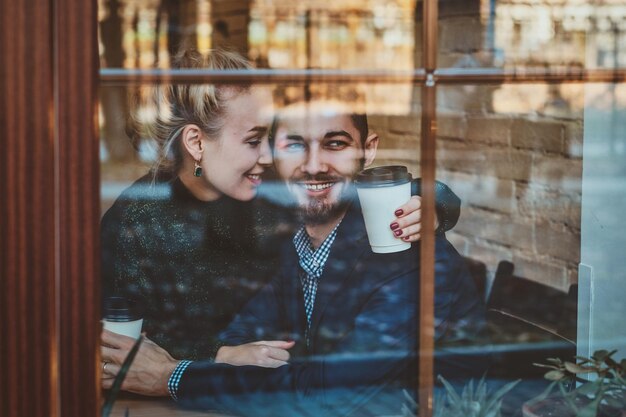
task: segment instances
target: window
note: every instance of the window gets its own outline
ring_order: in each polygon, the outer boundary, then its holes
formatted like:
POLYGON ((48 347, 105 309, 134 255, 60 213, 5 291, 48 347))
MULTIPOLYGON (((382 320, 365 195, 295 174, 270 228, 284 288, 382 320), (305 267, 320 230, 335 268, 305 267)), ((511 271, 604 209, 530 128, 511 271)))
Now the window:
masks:
MULTIPOLYGON (((22 35, 42 70, 38 74, 19 52, 21 43, 3 42, 0 53, 16 64, 3 72, 2 131, 7 140, 2 228, 3 311, 3 357, 32 356, 32 363, 3 361, 2 404, 28 415, 93 411, 100 389, 81 382, 95 381, 102 364, 97 360, 99 301, 97 223, 128 186, 147 173, 158 157, 154 143, 154 120, 164 108, 151 106, 151 94, 157 87, 212 83, 217 86, 250 84, 271 94, 272 108, 289 113, 299 101, 315 102, 321 98, 350 104, 368 114, 369 129, 380 136, 375 165, 401 164, 422 180, 422 211, 420 313, 413 323, 419 334, 419 366, 408 371, 415 378, 407 391, 425 414, 443 388, 437 377, 446 358, 458 356, 467 364, 491 357, 487 380, 492 388, 521 377, 522 382, 505 397, 503 416, 514 412, 542 389, 542 369, 530 365, 553 356, 590 355, 598 349, 618 349, 617 358, 625 356, 622 257, 619 215, 624 206, 624 62, 623 31, 626 3, 606 2, 437 1, 285 2, 99 0, 97 7, 65 0, 35 14, 41 33, 16 27, 30 6, 9 5, 2 26, 22 35), (486 306, 486 332, 478 338, 450 328, 446 345, 434 340, 428 329, 439 324, 436 244, 432 227, 435 210, 434 179, 447 184, 461 199, 461 217, 445 237, 466 261, 473 282, 486 306), (231 47, 251 61, 256 71, 173 71, 176 52, 184 44, 204 56, 213 48, 231 47), (46 392, 39 408, 27 402, 22 392, 46 392), (29 293, 38 300, 20 321, 10 322, 30 302, 29 293), (37 136, 33 153, 24 149, 29 129, 37 136), (128 137, 129 115, 142 127, 128 137), (96 42, 100 61, 100 74, 94 79, 96 42), (84 29, 84 22, 98 21, 99 32, 84 29), (68 16, 70 24, 56 24, 54 16, 68 16), (19 369, 25 369, 35 385, 31 387, 19 369)), ((205 215, 224 219, 224 230, 211 230, 211 255, 221 262, 213 290, 224 296, 193 296, 184 280, 142 281, 130 289, 146 296, 146 291, 168 301, 150 307, 165 319, 146 318, 147 330, 177 358, 197 359, 215 352, 218 333, 263 284, 255 275, 262 261, 269 272, 277 243, 295 232, 293 221, 277 216, 273 223, 251 215, 235 194, 226 206, 188 213, 198 223, 205 215), (253 230, 257 239, 230 239, 253 230), (247 244, 252 244, 257 258, 245 258, 247 244), (242 210, 249 222, 237 222, 242 210)), ((171 276, 200 274, 206 259, 186 259, 193 250, 172 247, 163 239, 158 259, 177 255, 180 262, 170 264, 171 276)), ((258 199, 269 203, 274 216, 289 200, 278 172, 268 167, 258 199)), ((284 167, 312 146, 292 133, 285 136, 278 163, 284 167)), ((181 241, 192 245, 207 237, 174 221, 159 224, 169 236, 179 231, 181 241)), ((120 249, 138 269, 162 272, 135 247, 120 249)), ((331 154, 351 145, 344 137, 326 138, 321 151, 331 154)), ((241 149, 222 169, 239 169, 234 162, 257 145, 255 137, 246 137, 241 149)), ((103 280, 120 259, 117 254, 102 264, 103 280)), ((459 391, 470 377, 449 380, 459 391)), ((120 403, 138 407, 145 403, 124 397, 120 403)), ((243 169, 251 183, 258 181, 252 169, 243 169)), ((160 243, 153 234, 148 243, 156 247, 160 243)), ((160 407, 175 407, 169 402, 153 403, 160 407)), ((164 189, 163 199, 178 189, 164 189)), ((129 226, 123 233, 139 233, 129 226)))

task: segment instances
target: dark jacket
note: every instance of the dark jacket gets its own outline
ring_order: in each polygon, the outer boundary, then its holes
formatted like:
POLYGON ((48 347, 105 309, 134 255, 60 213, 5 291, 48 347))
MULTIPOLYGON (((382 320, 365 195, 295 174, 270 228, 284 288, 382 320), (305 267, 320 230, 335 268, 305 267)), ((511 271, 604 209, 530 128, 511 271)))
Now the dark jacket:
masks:
MULTIPOLYGON (((417 330, 419 303, 419 244, 409 250, 390 254, 375 254, 370 250, 359 206, 354 204, 341 223, 322 276, 319 281, 308 346, 304 339, 306 323, 302 290, 298 276, 298 258, 291 241, 284 244, 280 271, 270 284, 254 297, 222 334, 222 341, 230 346, 258 340, 291 339, 297 342, 289 365, 274 369, 246 366, 238 367, 197 361, 188 367, 181 378, 178 396, 182 404, 196 408, 223 409, 247 415, 298 415, 301 408, 314 415, 345 415, 359 410, 357 415, 366 415, 363 406, 371 413, 399 413, 402 404, 398 402, 401 391, 417 373, 414 353, 418 345, 417 330)), ((484 309, 461 257, 443 236, 438 236, 436 247, 436 287, 435 308, 437 320, 436 337, 441 340, 459 322, 483 323, 484 309)))

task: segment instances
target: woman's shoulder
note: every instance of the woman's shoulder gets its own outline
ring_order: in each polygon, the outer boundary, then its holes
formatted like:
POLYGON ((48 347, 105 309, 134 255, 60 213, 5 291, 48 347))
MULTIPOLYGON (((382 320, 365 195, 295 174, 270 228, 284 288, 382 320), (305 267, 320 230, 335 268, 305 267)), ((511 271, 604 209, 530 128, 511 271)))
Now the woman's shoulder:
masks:
POLYGON ((107 210, 102 219, 102 224, 115 223, 132 222, 146 215, 151 216, 153 211, 165 201, 171 199, 173 178, 155 176, 151 173, 149 173, 138 179, 121 193, 110 208, 107 210))

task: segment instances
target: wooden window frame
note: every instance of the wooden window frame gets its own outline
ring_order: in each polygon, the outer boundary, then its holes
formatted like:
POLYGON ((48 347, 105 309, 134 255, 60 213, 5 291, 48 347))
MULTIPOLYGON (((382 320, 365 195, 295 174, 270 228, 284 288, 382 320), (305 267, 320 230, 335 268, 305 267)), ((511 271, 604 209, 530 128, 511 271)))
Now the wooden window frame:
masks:
POLYGON ((99 165, 96 103, 98 75, 97 32, 97 2, 73 0, 18 1, 0 0, 0 54, 2 58, 0 82, 0 134, 3 146, 0 164, 2 168, 0 235, 1 270, 0 293, 0 414, 4 416, 86 416, 99 414, 100 393, 98 355, 100 295, 99 288, 99 165))

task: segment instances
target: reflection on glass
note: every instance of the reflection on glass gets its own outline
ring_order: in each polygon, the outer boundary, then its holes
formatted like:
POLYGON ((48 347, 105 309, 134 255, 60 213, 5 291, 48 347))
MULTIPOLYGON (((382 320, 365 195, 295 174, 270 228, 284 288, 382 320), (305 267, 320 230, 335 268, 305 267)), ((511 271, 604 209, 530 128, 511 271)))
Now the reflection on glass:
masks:
MULTIPOLYGON (((292 86, 166 85, 131 87, 127 118, 118 107, 103 105, 103 195, 109 207, 102 219, 102 271, 104 295, 125 296, 143 305, 144 330, 156 344, 147 344, 136 361, 157 370, 159 384, 145 384, 135 379, 134 393, 175 396, 183 405, 258 413, 260 404, 271 402, 270 415, 305 415, 299 407, 341 415, 354 408, 371 407, 386 415, 400 412, 407 395, 414 397, 418 335, 419 244, 397 253, 376 254, 370 249, 353 179, 366 165, 406 164, 417 178, 419 115, 414 111, 419 92, 406 85, 369 86, 346 84, 292 86), (110 180, 135 182, 121 192, 110 180), (126 139, 134 145, 123 152, 126 139)), ((460 255, 442 233, 455 226, 459 200, 443 183, 437 186, 438 233, 436 262, 435 339, 459 347, 473 342, 484 329, 484 307, 460 255)), ((381 211, 379 219, 391 239, 406 242, 418 240, 419 200, 410 199, 399 213, 381 211)), ((440 373, 450 379, 480 376, 486 368, 486 355, 462 361, 463 354, 449 353, 435 360, 440 373)), ((177 65, 183 68, 249 68, 247 62, 237 55, 222 52, 219 61, 198 51, 188 51, 177 65)), ((131 346, 112 333, 105 333, 102 341, 123 351, 131 346)), ((123 91, 105 87, 101 92, 123 99, 123 91)), ((116 366, 118 358, 104 350, 103 360, 116 366)), ((419 179, 409 187, 419 194, 419 179)), ((117 368, 103 366, 105 377, 117 368)))
POLYGON ((581 257, 581 219, 584 87, 576 84, 538 85, 519 85, 446 87, 439 90, 437 161, 437 176, 457 190, 463 202, 460 222, 447 236, 468 260, 485 298, 488 310, 487 319, 493 361, 488 377, 503 381, 523 380, 507 396, 505 407, 511 413, 545 388, 544 369, 536 367, 532 363, 546 363, 546 358, 555 357, 570 360, 576 354, 578 267, 581 257))
MULTIPOLYGON (((270 415, 342 414, 346 407, 368 407, 372 414, 395 415, 414 407, 416 366, 419 246, 399 254, 373 255, 367 242, 353 187, 353 175, 367 165, 404 165, 419 178, 420 89, 412 85, 342 83, 322 85, 177 86, 105 86, 101 90, 103 278, 106 294, 117 293, 143 301, 147 335, 170 354, 155 348, 168 375, 181 375, 182 386, 144 393, 179 396, 183 404, 260 414, 259 400, 270 415), (273 339, 274 357, 255 341, 273 339), (197 361, 185 368, 170 357, 197 361), (310 248, 329 247, 310 257, 310 248), (294 403, 293 393, 306 397, 294 403)), ((504 403, 502 414, 518 414, 521 404, 544 389, 543 370, 531 365, 551 357, 569 358, 576 352, 588 356, 597 348, 623 348, 623 281, 619 224, 624 205, 619 178, 623 177, 625 89, 620 85, 543 84, 437 86, 437 178, 444 182, 437 185, 438 234, 435 261, 435 371, 459 391, 470 379, 485 375, 490 389, 521 378, 504 403), (457 225, 458 203, 463 209, 457 225)), ((233 47, 261 68, 408 69, 420 64, 420 13, 407 1, 341 2, 101 1, 100 24, 103 68, 171 68, 180 45, 197 48, 196 63, 205 68, 211 48, 233 47)), ((454 68, 614 68, 623 65, 622 31, 623 1, 592 5, 579 2, 441 1, 439 17, 439 65, 454 68)), ((406 221, 389 215, 389 233, 410 234, 406 221)), ((249 68, 248 62, 237 61, 236 68, 249 68)))
POLYGON ((246 54, 258 68, 301 69, 305 68, 346 69, 374 69, 405 70, 413 68, 415 35, 412 2, 404 0, 359 2, 311 2, 295 1, 279 2, 260 0, 248 2, 198 1, 194 2, 134 0, 100 0, 99 14, 102 66, 109 68, 168 68, 179 47, 193 47, 204 53, 215 47, 228 47, 246 54))
POLYGON ((512 0, 493 0, 495 1, 439 2, 440 13, 439 24, 439 65, 443 67, 464 68, 515 68, 524 67, 561 69, 600 68, 619 68, 625 65, 624 31, 626 27, 626 1, 598 2, 582 2, 575 0, 556 2, 545 1, 531 2, 512 0))
POLYGON ((371 1, 368 7, 360 3, 320 1, 304 2, 276 2, 259 0, 251 7, 250 40, 250 57, 259 63, 258 67, 283 68, 406 69, 412 69, 414 41, 414 28, 411 2, 401 1, 371 1))
POLYGON ((622 317, 626 312, 619 296, 626 292, 623 256, 618 253, 624 245, 622 214, 626 205, 625 181, 626 169, 626 92, 622 85, 608 84, 587 84, 585 88, 584 143, 581 262, 579 281, 581 300, 589 300, 589 307, 581 307, 579 314, 579 350, 582 355, 588 356, 598 349, 618 350, 617 359, 626 356, 626 331, 622 317))

